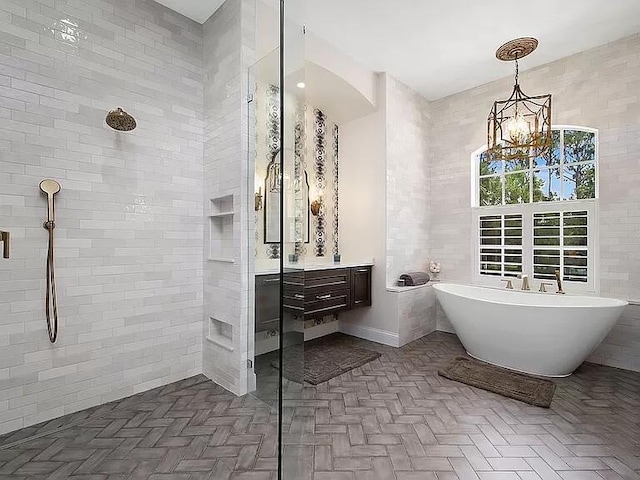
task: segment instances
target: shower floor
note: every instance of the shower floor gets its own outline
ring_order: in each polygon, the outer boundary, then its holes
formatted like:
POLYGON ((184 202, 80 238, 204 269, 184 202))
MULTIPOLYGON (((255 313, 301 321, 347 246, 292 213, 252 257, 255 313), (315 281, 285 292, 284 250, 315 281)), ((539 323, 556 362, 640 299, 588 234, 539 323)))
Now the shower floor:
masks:
MULTIPOLYGON (((550 479, 581 480, 640 479, 640 374, 586 363, 572 377, 557 380, 557 389, 551 409, 536 408, 436 376, 439 367, 464 351, 455 336, 438 332, 398 349, 352 338, 352 344, 381 352, 380 359, 317 386, 288 384, 284 399, 285 479, 308 480, 550 479)), ((276 479, 276 411, 250 395, 238 398, 200 375, 168 386, 0 437, 0 479, 56 479, 111 480, 137 479, 170 480, 223 479, 276 479)))

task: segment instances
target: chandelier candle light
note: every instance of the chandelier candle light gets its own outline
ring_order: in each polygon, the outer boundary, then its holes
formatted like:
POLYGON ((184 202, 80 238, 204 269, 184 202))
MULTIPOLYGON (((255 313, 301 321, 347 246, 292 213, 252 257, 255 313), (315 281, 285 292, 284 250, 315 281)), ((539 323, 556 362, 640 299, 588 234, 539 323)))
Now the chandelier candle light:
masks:
POLYGON ((506 100, 495 101, 488 118, 488 153, 493 160, 527 160, 531 158, 548 156, 551 152, 551 95, 528 96, 522 92, 519 83, 519 68, 518 61, 533 52, 538 47, 538 42, 535 38, 525 37, 509 41, 500 47, 496 52, 496 57, 502 61, 515 61, 515 84, 511 96, 506 100))

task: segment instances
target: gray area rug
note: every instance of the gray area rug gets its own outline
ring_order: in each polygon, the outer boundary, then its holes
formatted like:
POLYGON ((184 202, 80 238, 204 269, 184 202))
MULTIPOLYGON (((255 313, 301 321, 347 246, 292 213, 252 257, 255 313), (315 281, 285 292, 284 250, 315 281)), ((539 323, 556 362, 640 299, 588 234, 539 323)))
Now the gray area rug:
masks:
POLYGON ((449 379, 492 392, 540 407, 549 408, 552 401, 556 386, 552 381, 523 374, 465 357, 457 357, 445 368, 438 371, 439 375, 449 379))
MULTIPOLYGON (((304 381, 313 385, 317 385, 368 363, 380 357, 380 353, 360 348, 356 348, 344 342, 331 343, 323 338, 321 342, 313 341, 304 344, 304 351, 300 345, 285 348, 283 353, 284 375, 287 379, 300 383, 304 374, 304 381)), ((278 368, 277 362, 273 362, 273 367, 278 368)))

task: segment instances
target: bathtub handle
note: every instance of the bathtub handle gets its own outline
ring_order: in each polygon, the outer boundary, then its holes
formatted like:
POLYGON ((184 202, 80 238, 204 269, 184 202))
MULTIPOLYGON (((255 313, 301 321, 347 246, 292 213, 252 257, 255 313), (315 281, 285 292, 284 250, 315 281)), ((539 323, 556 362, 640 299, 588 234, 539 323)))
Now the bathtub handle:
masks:
POLYGON ((505 282, 506 282, 506 289, 513 289, 513 284, 511 279, 503 279, 500 281, 505 282))
POLYGON ((542 293, 547 293, 546 286, 551 286, 554 284, 552 283, 546 282, 542 282, 541 281, 540 286, 538 291, 542 293))

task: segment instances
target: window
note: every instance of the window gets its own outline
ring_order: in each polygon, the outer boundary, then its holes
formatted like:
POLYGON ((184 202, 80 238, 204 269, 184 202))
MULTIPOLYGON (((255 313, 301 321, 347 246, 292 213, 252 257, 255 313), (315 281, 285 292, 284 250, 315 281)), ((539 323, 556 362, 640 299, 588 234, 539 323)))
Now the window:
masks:
POLYGON ((513 215, 494 215, 480 216, 480 273, 484 275, 503 276, 515 276, 522 272, 522 214, 513 215))
POLYGON ((493 160, 484 152, 480 153, 476 168, 478 179, 476 206, 490 206, 587 199, 596 198, 596 131, 575 127, 553 128, 552 135, 552 148, 550 156, 515 160, 493 160))
POLYGON ((595 259, 597 243, 597 130, 580 127, 554 127, 552 149, 550 157, 512 160, 490 160, 483 148, 473 155, 473 177, 474 218, 477 223, 477 240, 475 249, 475 280, 481 284, 494 277, 511 277, 527 272, 534 278, 542 281, 554 279, 556 271, 560 271, 564 281, 569 283, 574 290, 596 291, 595 259))
POLYGON ((565 281, 581 282, 586 283, 588 279, 588 237, 589 216, 587 211, 571 211, 566 212, 534 213, 533 218, 534 233, 533 268, 534 278, 545 279, 554 279, 554 272, 558 270, 562 272, 565 281))

